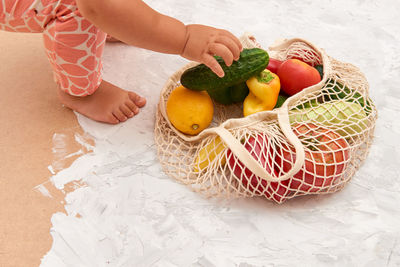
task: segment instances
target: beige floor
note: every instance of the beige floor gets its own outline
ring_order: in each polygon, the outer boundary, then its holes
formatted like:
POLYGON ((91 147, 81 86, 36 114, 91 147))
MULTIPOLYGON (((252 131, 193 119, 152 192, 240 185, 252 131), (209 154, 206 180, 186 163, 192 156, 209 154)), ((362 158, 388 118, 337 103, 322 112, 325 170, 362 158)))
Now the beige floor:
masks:
MULTIPOLYGON (((77 151, 80 147, 73 139, 75 133, 81 133, 81 129, 77 123, 75 115, 69 110, 62 107, 57 98, 51 70, 44 53, 40 34, 20 34, 4 32, 0 32, 0 128, 0 267, 23 266, 39 266, 41 257, 50 249, 52 242, 50 231, 52 214, 57 211, 63 211, 62 199, 64 194, 52 188, 51 183, 46 183, 51 175, 47 168, 57 156, 52 151, 52 138, 55 133, 66 135, 68 141, 65 149, 72 152, 77 151), (53 198, 46 197, 36 190, 35 186, 45 183, 53 198)), ((66 167, 71 162, 64 162, 66 167)))

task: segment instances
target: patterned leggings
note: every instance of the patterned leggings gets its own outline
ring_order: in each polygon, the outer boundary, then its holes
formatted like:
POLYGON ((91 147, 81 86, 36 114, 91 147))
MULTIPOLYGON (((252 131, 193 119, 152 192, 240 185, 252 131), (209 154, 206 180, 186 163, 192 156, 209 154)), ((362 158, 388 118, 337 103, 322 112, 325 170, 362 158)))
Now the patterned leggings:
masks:
POLYGON ((47 56, 52 66, 55 79, 61 89, 70 94, 76 96, 85 96, 94 93, 101 81, 101 74, 102 64, 101 59, 105 43, 106 34, 101 31, 80 15, 74 0, 0 0, 0 29, 8 31, 20 32, 43 33, 43 38, 47 56))

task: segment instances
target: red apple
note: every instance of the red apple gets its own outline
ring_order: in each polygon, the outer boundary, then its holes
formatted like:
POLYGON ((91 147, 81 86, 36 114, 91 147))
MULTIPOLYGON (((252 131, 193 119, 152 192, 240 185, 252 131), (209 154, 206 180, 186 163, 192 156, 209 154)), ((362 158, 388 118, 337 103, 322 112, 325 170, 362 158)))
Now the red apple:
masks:
POLYGON ((277 71, 277 75, 279 76, 281 84, 281 90, 287 94, 291 96, 299 92, 308 87, 318 83, 322 80, 321 79, 319 72, 313 67, 297 59, 288 59, 283 62, 279 67, 277 71))
MULTIPOLYGON (((344 138, 334 131, 328 128, 318 126, 312 123, 303 123, 294 126, 294 132, 301 140, 305 141, 309 144, 305 148, 305 161, 302 169, 293 176, 289 187, 294 190, 300 190, 304 192, 318 192, 322 190, 326 190, 337 182, 342 176, 345 170, 350 154, 350 150, 348 144, 344 138)), ((290 171, 296 159, 296 153, 286 146, 282 146, 281 150, 276 159, 277 165, 282 167, 284 172, 290 171)))
MULTIPOLYGON (((229 148, 227 154, 228 164, 237 178, 248 191, 257 194, 264 194, 268 199, 272 199, 279 203, 281 203, 287 199, 292 193, 289 189, 289 179, 278 182, 269 182, 257 176, 248 169, 233 153, 229 148)), ((277 173, 275 169, 273 144, 268 140, 268 136, 262 134, 258 134, 255 136, 251 136, 244 140, 244 146, 255 159, 265 168, 267 172, 276 177, 277 177, 277 173)))
POLYGON ((269 70, 275 74, 276 74, 279 67, 279 66, 284 62, 276 59, 270 58, 269 61, 267 68, 269 70))

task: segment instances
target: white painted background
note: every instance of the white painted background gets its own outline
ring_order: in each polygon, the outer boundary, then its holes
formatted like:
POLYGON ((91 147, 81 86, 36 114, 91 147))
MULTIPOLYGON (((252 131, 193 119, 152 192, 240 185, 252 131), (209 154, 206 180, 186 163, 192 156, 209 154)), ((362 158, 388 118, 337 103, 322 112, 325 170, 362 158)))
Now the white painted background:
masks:
POLYGON ((56 174, 50 180, 60 189, 69 182, 81 180, 88 185, 66 195, 66 213, 53 214, 51 233, 54 239, 52 248, 42 259, 42 267, 85 266, 158 266, 162 267, 177 266, 241 266, 400 266, 400 88, 400 53, 398 47, 400 43, 400 2, 396 0, 331 0, 306 0, 300 1, 278 0, 165 0, 161 1, 147 0, 148 4, 160 12, 177 18, 186 23, 200 23, 227 29, 239 36, 247 31, 254 34, 265 49, 279 38, 301 37, 312 42, 340 61, 353 63, 363 71, 370 84, 370 92, 379 112, 375 140, 365 164, 344 190, 331 195, 298 198, 279 206, 263 199, 218 200, 205 199, 164 175, 157 160, 153 137, 154 117, 160 91, 168 77, 188 61, 175 55, 165 55, 119 44, 107 44, 104 57, 104 78, 124 88, 136 91, 148 98, 148 103, 138 116, 118 126, 102 125, 78 115, 81 126, 97 140, 92 153, 82 156, 71 167, 56 174))

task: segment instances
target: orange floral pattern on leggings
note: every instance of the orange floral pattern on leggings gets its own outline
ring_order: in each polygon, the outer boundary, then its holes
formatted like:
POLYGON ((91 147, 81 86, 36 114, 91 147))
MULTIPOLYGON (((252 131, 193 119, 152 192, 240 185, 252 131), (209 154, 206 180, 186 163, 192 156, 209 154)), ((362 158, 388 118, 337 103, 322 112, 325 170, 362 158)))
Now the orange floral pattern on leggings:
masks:
POLYGON ((105 43, 106 34, 100 30, 83 17, 79 12, 75 1, 71 0, 0 0, 0 29, 8 31, 20 32, 43 33, 43 38, 47 56, 53 69, 54 77, 60 88, 64 91, 75 96, 84 96, 92 94, 98 87, 101 81, 101 74, 102 64, 101 59, 105 43))

